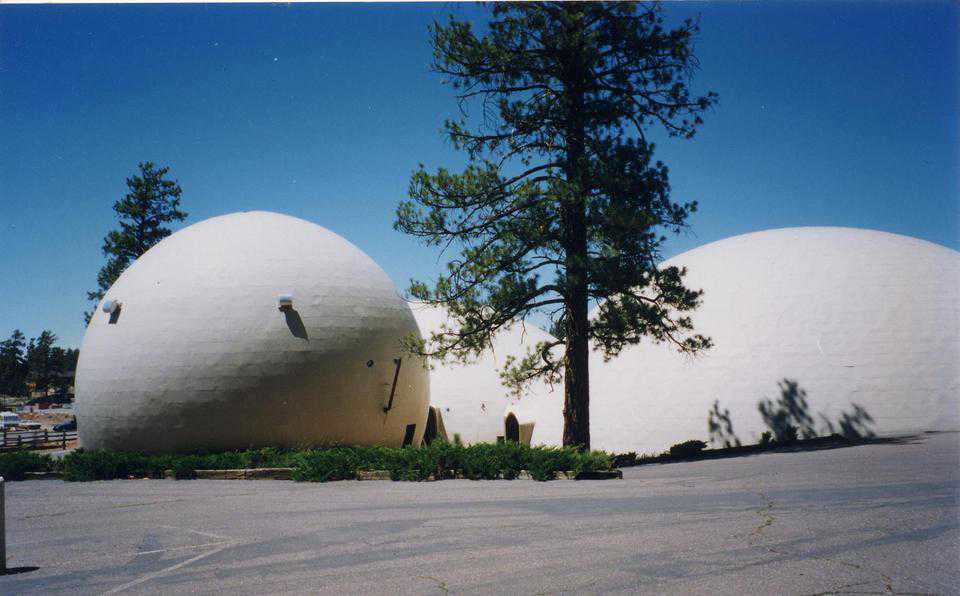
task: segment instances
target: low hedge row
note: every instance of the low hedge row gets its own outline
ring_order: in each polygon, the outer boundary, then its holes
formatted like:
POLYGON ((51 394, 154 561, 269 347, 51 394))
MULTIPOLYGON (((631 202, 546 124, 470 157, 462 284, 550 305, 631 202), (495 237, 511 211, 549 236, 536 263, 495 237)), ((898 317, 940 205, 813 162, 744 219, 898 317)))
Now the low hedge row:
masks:
POLYGON ((0 475, 5 481, 18 480, 23 480, 29 472, 44 472, 56 470, 58 462, 48 455, 23 450, 0 453, 0 475))
POLYGON ((70 481, 85 481, 135 477, 162 478, 166 470, 172 470, 177 478, 192 478, 196 470, 215 469, 238 469, 272 467, 295 467, 297 459, 297 452, 274 448, 216 453, 170 454, 151 455, 139 453, 100 450, 88 451, 79 449, 68 454, 61 460, 62 479, 70 481))
POLYGON ((572 472, 607 470, 613 468, 610 456, 602 452, 579 453, 575 448, 530 447, 512 442, 492 444, 484 443, 467 446, 437 442, 418 448, 393 449, 380 447, 336 448, 305 452, 298 455, 293 475, 295 480, 308 481, 323 481, 355 478, 358 472, 364 470, 388 470, 394 480, 417 481, 450 478, 460 475, 468 479, 513 479, 526 469, 535 480, 553 480, 562 470, 572 472))
POLYGON ((177 478, 192 478, 197 470, 292 467, 294 480, 321 482, 356 478, 361 470, 388 470, 393 480, 417 481, 461 477, 472 479, 513 479, 526 469, 535 480, 552 480, 562 471, 582 472, 612 469, 613 462, 608 454, 601 452, 580 453, 572 448, 530 447, 511 442, 467 446, 436 442, 419 448, 343 447, 296 451, 271 448, 233 452, 157 455, 124 452, 75 450, 58 462, 49 457, 26 452, 0 454, 0 474, 10 479, 22 479, 27 472, 58 470, 66 481, 85 481, 137 477, 161 478, 166 470, 172 470, 177 478))
POLYGON ((714 459, 739 456, 767 451, 782 450, 791 450, 800 451, 849 446, 878 441, 875 437, 847 437, 839 434, 835 434, 804 439, 778 440, 772 438, 770 432, 764 432, 758 443, 708 449, 705 442, 698 440, 691 440, 676 444, 658 455, 648 454, 639 455, 635 452, 611 454, 613 466, 618 468, 657 463, 667 463, 694 460, 714 459))

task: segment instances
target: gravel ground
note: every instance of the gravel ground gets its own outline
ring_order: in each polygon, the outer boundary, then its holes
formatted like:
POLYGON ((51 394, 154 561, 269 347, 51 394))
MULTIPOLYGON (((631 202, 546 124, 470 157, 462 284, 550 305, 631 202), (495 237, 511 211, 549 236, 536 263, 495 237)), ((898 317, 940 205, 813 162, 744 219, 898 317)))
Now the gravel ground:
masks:
POLYGON ((313 484, 278 481, 118 481, 87 483, 32 481, 7 484, 8 565, 38 569, 0 577, 0 593, 512 593, 700 593, 705 594, 960 593, 960 433, 926 434, 889 443, 820 451, 764 454, 703 462, 654 465, 626 469, 623 481, 447 481, 431 483, 351 482, 313 484))

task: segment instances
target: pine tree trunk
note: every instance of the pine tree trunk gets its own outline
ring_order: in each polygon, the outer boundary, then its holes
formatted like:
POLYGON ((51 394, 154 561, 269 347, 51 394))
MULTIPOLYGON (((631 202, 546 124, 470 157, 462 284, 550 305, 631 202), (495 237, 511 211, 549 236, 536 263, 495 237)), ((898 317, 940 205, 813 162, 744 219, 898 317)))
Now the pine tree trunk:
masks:
MULTIPOLYGON (((565 332, 566 348, 564 366, 564 429, 563 444, 585 451, 590 450, 589 393, 589 324, 587 314, 589 296, 588 289, 589 267, 587 217, 587 189, 589 185, 586 172, 585 145, 586 132, 583 119, 585 78, 587 70, 583 63, 582 32, 576 19, 570 19, 570 28, 566 31, 564 81, 566 161, 564 166, 569 195, 564 197, 561 209, 565 252, 566 287, 565 292, 565 332)), ((581 12, 584 6, 575 3, 564 4, 564 10, 574 13, 581 12)))
POLYGON ((590 449, 589 392, 589 350, 587 328, 587 297, 585 289, 580 296, 575 296, 573 302, 568 310, 564 380, 564 424, 563 445, 568 446, 576 446, 581 450, 586 451, 590 449))
POLYGON ((589 369, 588 266, 586 218, 586 205, 582 193, 575 197, 564 208, 564 222, 567 240, 566 263, 565 329, 564 392, 564 430, 563 445, 574 446, 585 452, 590 449, 589 403, 589 369))
MULTIPOLYGON (((563 382, 563 444, 585 451, 590 450, 590 390, 589 349, 590 327, 587 319, 589 263, 587 252, 587 217, 585 155, 583 112, 585 76, 580 31, 571 18, 571 26, 566 32, 566 46, 564 54, 564 100, 566 111, 565 133, 567 150, 564 169, 569 186, 561 208, 565 251, 566 287, 565 297, 566 347, 563 382)), ((583 7, 571 2, 563 7, 572 13, 580 12, 583 7)))

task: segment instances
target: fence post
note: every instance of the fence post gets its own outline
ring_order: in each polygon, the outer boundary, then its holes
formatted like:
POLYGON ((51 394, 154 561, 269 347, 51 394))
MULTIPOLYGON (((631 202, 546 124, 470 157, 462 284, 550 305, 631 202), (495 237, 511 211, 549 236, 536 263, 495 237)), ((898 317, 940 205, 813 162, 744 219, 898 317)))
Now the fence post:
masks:
POLYGON ((5 522, 5 482, 3 477, 0 477, 0 573, 4 573, 7 571, 6 558, 5 522))
POLYGON ((62 449, 66 449, 67 440, 66 435, 67 435, 66 431, 62 431, 62 449))

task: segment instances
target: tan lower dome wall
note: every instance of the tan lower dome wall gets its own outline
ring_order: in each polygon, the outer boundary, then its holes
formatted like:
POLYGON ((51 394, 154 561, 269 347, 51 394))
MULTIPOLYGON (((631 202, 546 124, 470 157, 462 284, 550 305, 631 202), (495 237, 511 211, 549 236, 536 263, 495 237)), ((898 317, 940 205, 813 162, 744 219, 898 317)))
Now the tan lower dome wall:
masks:
POLYGON ((337 444, 402 445, 408 425, 416 425, 412 443, 418 445, 423 435, 429 400, 429 378, 421 363, 401 351, 400 338, 418 331, 412 313, 389 278, 370 258, 344 239, 313 223, 274 213, 250 212, 212 218, 181 230, 148 251, 124 272, 104 298, 122 303, 117 320, 98 309, 88 327, 81 350, 76 383, 78 426, 83 447, 146 451, 188 451, 198 449, 235 449, 273 445, 296 447, 337 444), (278 310, 278 295, 293 295, 292 311, 278 310), (392 408, 384 413, 397 374, 392 408), (398 375, 394 359, 402 359, 398 375))

